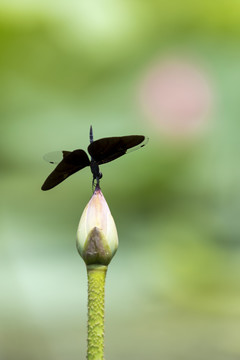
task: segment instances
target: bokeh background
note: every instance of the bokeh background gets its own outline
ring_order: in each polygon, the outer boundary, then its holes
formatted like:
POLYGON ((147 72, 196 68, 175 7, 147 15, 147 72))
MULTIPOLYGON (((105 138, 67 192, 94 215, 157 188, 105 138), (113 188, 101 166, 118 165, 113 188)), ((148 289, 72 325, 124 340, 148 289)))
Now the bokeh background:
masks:
POLYGON ((1 123, 0 162, 1 168, 0 265, 0 360, 47 360, 84 359, 86 354, 87 284, 85 267, 75 248, 75 234, 81 214, 92 193, 90 169, 84 169, 51 191, 43 192, 39 189, 53 167, 42 160, 45 153, 58 150, 86 149, 89 142, 89 125, 93 125, 95 138, 143 133, 151 139, 144 148, 103 166, 102 190, 114 216, 119 233, 120 247, 109 268, 106 289, 106 358, 113 360, 127 359, 204 360, 232 360, 240 358, 240 271, 239 267, 240 249, 239 203, 240 197, 239 142, 240 24, 240 3, 236 0, 108 1, 2 0, 0 6, 0 83, 1 123))

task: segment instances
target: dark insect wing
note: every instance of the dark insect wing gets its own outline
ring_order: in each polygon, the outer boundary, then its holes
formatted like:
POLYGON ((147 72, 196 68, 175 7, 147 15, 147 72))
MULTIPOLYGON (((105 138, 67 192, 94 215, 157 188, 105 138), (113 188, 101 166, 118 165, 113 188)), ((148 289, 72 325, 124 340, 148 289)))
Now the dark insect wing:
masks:
POLYGON ((65 152, 64 150, 63 158, 57 166, 51 173, 47 178, 42 186, 41 190, 48 190, 54 187, 63 181, 68 177, 78 171, 91 164, 90 163, 88 156, 85 151, 81 150, 75 150, 71 152, 65 152))
POLYGON ((48 153, 43 156, 43 159, 48 162, 52 164, 59 164, 63 159, 65 157, 71 153, 71 151, 67 151, 63 150, 64 151, 57 151, 48 153))
POLYGON ((137 145, 127 149, 126 154, 128 154, 130 152, 134 151, 143 147, 148 143, 149 139, 148 137, 143 136, 144 138, 144 140, 140 143, 137 145))
POLYGON ((132 136, 114 137, 103 138, 95 141, 88 146, 88 151, 92 158, 100 165, 109 162, 118 158, 130 151, 132 151, 144 146, 148 142, 148 138, 144 136, 140 135, 130 135, 132 136))

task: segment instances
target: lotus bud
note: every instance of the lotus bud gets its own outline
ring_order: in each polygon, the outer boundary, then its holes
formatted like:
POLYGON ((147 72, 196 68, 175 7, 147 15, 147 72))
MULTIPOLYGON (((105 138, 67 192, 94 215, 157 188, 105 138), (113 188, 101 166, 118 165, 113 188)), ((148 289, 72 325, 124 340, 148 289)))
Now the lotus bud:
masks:
POLYGON ((80 220, 77 232, 77 248, 80 255, 88 266, 97 264, 102 265, 108 265, 116 252, 118 247, 118 238, 116 226, 107 203, 99 187, 96 187, 91 199, 84 210, 80 220))

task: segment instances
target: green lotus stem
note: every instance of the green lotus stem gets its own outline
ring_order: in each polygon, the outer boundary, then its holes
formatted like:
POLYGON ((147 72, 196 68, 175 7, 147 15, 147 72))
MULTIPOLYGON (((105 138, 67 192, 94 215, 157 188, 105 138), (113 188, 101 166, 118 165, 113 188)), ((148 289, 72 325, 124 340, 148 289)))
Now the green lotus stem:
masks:
POLYGON ((104 315, 105 281, 107 269, 107 266, 101 265, 87 265, 88 285, 88 333, 87 360, 104 360, 104 315))

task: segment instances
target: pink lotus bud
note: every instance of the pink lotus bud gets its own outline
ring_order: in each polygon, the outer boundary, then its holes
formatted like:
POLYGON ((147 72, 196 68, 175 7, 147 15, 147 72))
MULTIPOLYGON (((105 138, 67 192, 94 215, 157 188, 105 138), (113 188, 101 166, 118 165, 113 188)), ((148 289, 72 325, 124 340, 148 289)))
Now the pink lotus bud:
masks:
POLYGON ((116 252, 118 247, 118 238, 116 226, 107 203, 100 189, 101 188, 96 188, 92 197, 84 210, 80 220, 77 232, 77 248, 79 253, 87 265, 99 264, 104 265, 108 265, 116 252))

